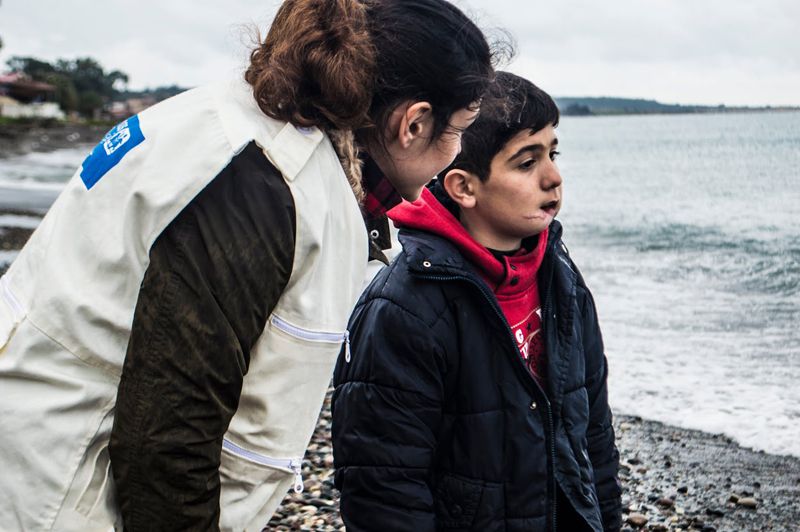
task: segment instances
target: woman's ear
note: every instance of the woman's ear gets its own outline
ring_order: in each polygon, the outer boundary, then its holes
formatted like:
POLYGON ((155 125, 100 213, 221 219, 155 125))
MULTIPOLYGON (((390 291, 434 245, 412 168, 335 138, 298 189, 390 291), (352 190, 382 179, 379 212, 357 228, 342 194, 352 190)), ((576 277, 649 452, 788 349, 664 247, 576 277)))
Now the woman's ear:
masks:
POLYGON ((423 101, 405 104, 401 104, 395 111, 397 114, 397 119, 395 123, 395 130, 400 146, 406 149, 410 147, 419 139, 424 139, 426 144, 433 135, 433 126, 434 124, 431 103, 423 101))
POLYGON ((470 209, 476 206, 476 189, 479 185, 479 179, 473 174, 460 169, 451 169, 444 177, 442 181, 442 185, 449 196, 463 209, 470 209))

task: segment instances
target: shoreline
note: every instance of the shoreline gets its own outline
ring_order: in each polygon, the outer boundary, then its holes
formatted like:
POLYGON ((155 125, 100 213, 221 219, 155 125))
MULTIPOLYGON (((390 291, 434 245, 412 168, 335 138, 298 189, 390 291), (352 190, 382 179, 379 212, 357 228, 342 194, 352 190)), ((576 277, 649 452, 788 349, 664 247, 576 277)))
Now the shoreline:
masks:
POLYGON ((34 152, 48 152, 60 149, 92 145, 97 143, 110 128, 106 125, 62 123, 56 122, 54 123, 6 123, 0 124, 0 159, 28 154, 34 152))
POLYGON ((800 457, 770 454, 743 447, 725 435, 680 428, 636 417, 618 415, 615 424, 618 446, 621 456, 620 478, 623 484, 623 507, 629 528, 634 529, 638 514, 648 519, 644 530, 676 530, 699 529, 705 531, 795 530, 800 520, 800 457))
POLYGON ((594 112, 587 114, 563 112, 561 116, 572 118, 611 117, 634 116, 675 116, 698 115, 718 115, 741 114, 776 113, 796 113, 800 112, 800 107, 796 108, 729 108, 724 110, 680 111, 644 111, 638 112, 634 111, 622 112, 594 112))

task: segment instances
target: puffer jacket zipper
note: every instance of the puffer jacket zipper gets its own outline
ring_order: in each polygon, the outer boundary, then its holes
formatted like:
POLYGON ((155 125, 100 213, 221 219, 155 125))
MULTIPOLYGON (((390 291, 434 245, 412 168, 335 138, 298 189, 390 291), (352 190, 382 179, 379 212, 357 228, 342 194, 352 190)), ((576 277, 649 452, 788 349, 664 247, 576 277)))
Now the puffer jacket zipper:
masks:
MULTIPOLYGON (((549 448, 550 452, 551 489, 552 493, 550 504, 551 513, 550 518, 551 531, 556 532, 556 498, 557 500, 555 473, 555 435, 553 417, 551 404, 546 394, 539 384, 532 376, 526 366, 512 333, 511 328, 493 294, 487 293, 487 289, 484 284, 466 275, 460 274, 444 275, 430 274, 416 270, 416 275, 426 279, 438 281, 465 281, 475 286, 483 296, 503 325, 514 351, 519 364, 518 366, 534 386, 546 408, 546 412, 549 448)), ((549 298, 550 283, 548 283, 546 296, 549 298)), ((548 252, 551 246, 548 242, 548 252)), ((544 333, 544 319, 542 325, 544 333)), ((548 300, 543 300, 546 305, 548 300)), ((550 352, 548 347, 548 356, 550 352)))
POLYGON ((295 493, 301 493, 303 490, 303 482, 301 469, 302 463, 302 458, 279 459, 270 457, 248 450, 233 443, 226 439, 223 439, 223 448, 235 455, 255 463, 286 471, 294 474, 294 480, 293 489, 295 493))
MULTIPOLYGON (((549 276, 545 285, 544 297, 541 298, 542 308, 542 318, 541 322, 542 334, 546 334, 545 349, 549 361, 553 356, 554 337, 550 337, 550 332, 556 327, 556 316, 552 309, 551 291, 553 282, 552 275, 554 271, 554 266, 548 265, 550 269, 549 276), (546 323, 550 320, 552 314, 553 328, 546 327, 546 323)), ((551 409, 549 410, 548 423, 549 421, 550 435, 549 443, 550 451, 552 472, 550 481, 553 501, 552 505, 551 526, 554 532, 557 530, 557 484, 555 466, 556 459, 554 422, 551 409)), ((547 252, 551 250, 549 242, 545 257, 552 257, 552 254, 548 255, 547 252)))

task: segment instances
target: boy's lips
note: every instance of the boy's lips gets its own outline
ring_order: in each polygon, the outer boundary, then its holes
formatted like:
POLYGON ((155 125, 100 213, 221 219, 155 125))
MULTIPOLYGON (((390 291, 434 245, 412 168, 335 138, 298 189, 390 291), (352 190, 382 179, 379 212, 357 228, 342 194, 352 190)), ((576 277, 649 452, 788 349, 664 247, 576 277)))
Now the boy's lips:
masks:
POLYGON ((540 209, 550 216, 555 216, 558 206, 559 202, 557 200, 553 200, 542 205, 540 209))

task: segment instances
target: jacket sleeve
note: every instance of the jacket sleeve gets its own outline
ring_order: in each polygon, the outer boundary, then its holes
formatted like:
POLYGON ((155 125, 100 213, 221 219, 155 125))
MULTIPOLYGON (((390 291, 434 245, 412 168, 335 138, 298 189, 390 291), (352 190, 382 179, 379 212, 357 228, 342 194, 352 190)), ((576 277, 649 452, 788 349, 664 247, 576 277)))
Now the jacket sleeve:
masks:
POLYGON ((436 530, 429 476, 436 446, 436 438, 442 418, 444 355, 431 328, 408 311, 385 299, 377 298, 357 307, 350 322, 350 362, 343 354, 339 359, 334 377, 333 416, 333 447, 336 471, 335 482, 341 493, 341 514, 348 532, 383 531, 432 532, 436 530))
POLYGON ((621 487, 618 476, 619 454, 615 444, 615 435, 612 423, 612 414, 608 402, 607 382, 608 366, 593 299, 586 287, 582 310, 584 351, 587 362, 587 388, 589 399, 590 412, 587 433, 589 456, 594 470, 596 491, 599 501, 604 530, 609 531, 618 531, 621 527, 621 487))
POLYGON ((248 368, 250 352, 291 275, 294 249, 295 219, 292 197, 281 175, 268 166, 257 148, 250 146, 235 158, 225 170, 182 211, 157 239, 150 251, 150 262, 140 289, 117 397, 115 417, 109 448, 117 498, 126 530, 217 530, 219 526, 220 466, 222 438, 237 408, 244 375, 248 368))

